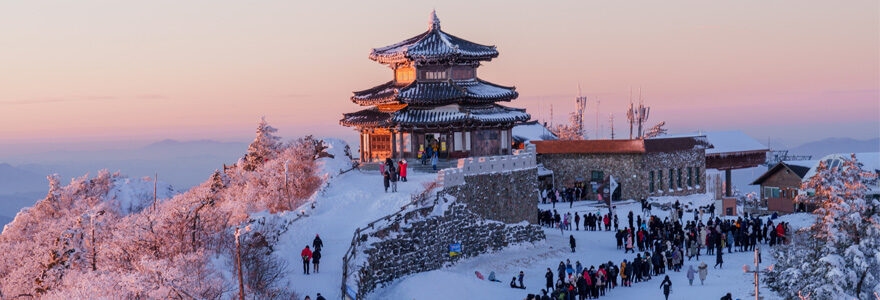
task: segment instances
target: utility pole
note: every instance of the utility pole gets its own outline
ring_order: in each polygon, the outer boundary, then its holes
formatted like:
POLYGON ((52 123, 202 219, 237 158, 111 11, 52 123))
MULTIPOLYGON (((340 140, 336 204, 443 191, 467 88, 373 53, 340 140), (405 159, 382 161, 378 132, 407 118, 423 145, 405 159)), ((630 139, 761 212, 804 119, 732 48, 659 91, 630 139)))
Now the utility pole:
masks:
POLYGON ((629 139, 632 140, 633 138, 633 132, 634 116, 634 112, 632 98, 632 89, 630 86, 629 106, 627 110, 627 117, 629 124, 629 139))
POLYGON ((155 173, 154 182, 154 197, 152 207, 153 210, 155 210, 155 208, 157 200, 157 189, 158 177, 158 173, 155 173))
POLYGON ((613 140, 615 139, 614 126, 614 118, 613 113, 610 113, 609 116, 610 132, 610 136, 611 140, 613 140))
POLYGON ((240 234, 240 228, 236 226, 235 235, 236 257, 236 263, 238 267, 239 294, 239 299, 244 300, 244 294, 243 277, 241 261, 240 250, 240 242, 239 238, 240 234))
POLYGON ((294 209, 292 202, 289 189, 289 181, 288 176, 289 170, 288 166, 289 160, 285 162, 284 167, 285 193, 288 201, 289 207, 289 208, 292 212, 294 209))
POLYGON ((600 101, 597 96, 596 101, 596 136, 595 134, 597 141, 599 138, 599 114, 600 102, 602 101, 600 101))

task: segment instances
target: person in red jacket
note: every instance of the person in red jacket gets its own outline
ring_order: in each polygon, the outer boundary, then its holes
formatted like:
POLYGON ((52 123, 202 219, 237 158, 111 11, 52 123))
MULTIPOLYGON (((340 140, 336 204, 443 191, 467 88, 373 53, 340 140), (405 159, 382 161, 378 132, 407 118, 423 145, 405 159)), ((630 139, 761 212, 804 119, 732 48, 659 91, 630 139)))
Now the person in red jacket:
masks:
POLYGON ((777 243, 782 244, 784 243, 785 239, 785 233, 784 222, 780 222, 777 226, 776 228, 777 238, 777 243))
POLYGON ((399 175, 402 182, 406 182, 407 180, 406 176, 407 176, 407 164, 406 160, 401 160, 398 162, 399 168, 399 175))
POLYGON ((303 260, 303 266, 304 274, 309 274, 309 264, 312 257, 312 251, 310 250, 308 245, 307 244, 303 250, 302 249, 301 256, 303 260))

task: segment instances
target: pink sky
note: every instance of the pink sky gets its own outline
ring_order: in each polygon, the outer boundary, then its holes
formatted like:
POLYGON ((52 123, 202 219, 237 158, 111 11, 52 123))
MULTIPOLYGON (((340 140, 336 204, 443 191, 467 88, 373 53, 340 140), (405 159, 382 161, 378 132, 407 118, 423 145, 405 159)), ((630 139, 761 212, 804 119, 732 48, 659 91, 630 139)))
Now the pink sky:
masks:
MULTIPOLYGON (((607 136, 608 114, 614 112, 619 132, 623 132, 625 108, 630 87, 641 87, 652 110, 651 123, 666 120, 671 132, 740 129, 763 141, 769 138, 794 145, 831 136, 864 138, 880 137, 880 22, 878 1, 569 1, 565 2, 513 1, 502 4, 478 1, 351 1, 347 2, 301 1, 38 1, 0 1, 0 145, 118 140, 187 139, 249 140, 257 121, 263 115, 287 137, 311 133, 354 138, 354 132, 337 124, 342 113, 361 109, 349 101, 351 91, 368 88, 391 79, 391 70, 366 58, 371 48, 394 43, 424 31, 432 8, 436 8, 445 31, 476 42, 497 45, 501 56, 480 68, 480 78, 505 85, 515 85, 522 96, 508 105, 528 108, 534 118, 548 119, 551 103, 558 122, 572 108, 578 82, 586 95, 601 99, 600 120, 607 136)), ((588 123, 592 135, 596 112, 591 102, 588 123)))

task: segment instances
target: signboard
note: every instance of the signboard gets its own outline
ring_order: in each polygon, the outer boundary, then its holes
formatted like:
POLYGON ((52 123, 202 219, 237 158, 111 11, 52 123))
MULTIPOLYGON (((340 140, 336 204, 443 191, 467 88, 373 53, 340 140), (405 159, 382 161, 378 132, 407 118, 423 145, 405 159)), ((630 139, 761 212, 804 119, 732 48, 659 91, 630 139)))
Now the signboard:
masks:
POLYGON ((459 243, 454 243, 449 245, 449 255, 452 256, 460 255, 462 251, 461 248, 461 244, 459 243))
POLYGON ((346 285, 345 288, 345 295, 344 295, 346 300, 356 300, 357 298, 357 294, 350 286, 346 285))
POLYGON ((610 186, 610 192, 612 193, 617 189, 618 185, 617 181, 615 180, 613 176, 609 176, 610 186))

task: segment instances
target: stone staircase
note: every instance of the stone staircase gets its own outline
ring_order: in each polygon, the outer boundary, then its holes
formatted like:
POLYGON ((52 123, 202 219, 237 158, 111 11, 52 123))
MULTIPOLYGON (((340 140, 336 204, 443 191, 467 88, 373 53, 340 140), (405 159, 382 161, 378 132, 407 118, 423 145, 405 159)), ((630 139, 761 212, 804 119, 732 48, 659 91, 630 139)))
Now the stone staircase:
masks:
POLYGON ((437 170, 433 169, 429 160, 426 165, 422 165, 420 160, 408 161, 408 169, 413 170, 418 172, 429 173, 436 173, 440 170, 452 167, 456 167, 459 159, 439 159, 437 165, 437 170))

